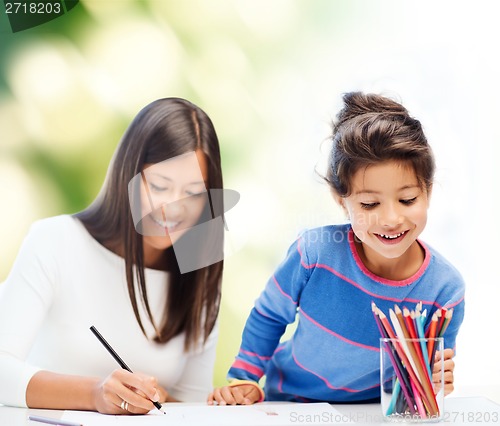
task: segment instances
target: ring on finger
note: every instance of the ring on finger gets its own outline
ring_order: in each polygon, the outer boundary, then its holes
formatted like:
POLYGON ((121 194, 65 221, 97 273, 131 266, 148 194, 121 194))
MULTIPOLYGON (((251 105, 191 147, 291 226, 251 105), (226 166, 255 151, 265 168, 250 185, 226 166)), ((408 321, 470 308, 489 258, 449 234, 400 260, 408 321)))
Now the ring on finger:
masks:
POLYGON ((128 409, 129 403, 124 400, 123 399, 120 405, 120 406, 123 410, 128 411, 128 409))

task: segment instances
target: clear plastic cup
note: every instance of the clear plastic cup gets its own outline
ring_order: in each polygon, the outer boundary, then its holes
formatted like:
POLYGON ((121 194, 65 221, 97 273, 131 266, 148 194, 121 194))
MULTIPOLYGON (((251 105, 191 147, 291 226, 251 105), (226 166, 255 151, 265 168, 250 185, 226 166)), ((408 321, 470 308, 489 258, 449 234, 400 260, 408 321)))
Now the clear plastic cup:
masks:
POLYGON ((385 420, 392 421, 427 422, 438 421, 442 419, 444 406, 444 342, 442 337, 437 338, 401 339, 380 338, 380 347, 381 401, 382 413, 385 420))

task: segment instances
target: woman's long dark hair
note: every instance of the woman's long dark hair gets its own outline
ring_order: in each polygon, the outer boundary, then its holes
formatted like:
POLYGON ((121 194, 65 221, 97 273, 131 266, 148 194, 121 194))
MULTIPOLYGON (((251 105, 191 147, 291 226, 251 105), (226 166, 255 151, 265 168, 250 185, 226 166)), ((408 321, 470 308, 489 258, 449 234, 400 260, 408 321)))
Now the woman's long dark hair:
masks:
MULTIPOLYGON (((143 238, 135 229, 129 203, 128 186, 131 179, 143 170, 146 164, 154 164, 190 152, 201 150, 206 157, 208 172, 207 190, 223 188, 219 143, 212 121, 199 107, 181 98, 165 98, 153 102, 140 111, 126 131, 111 162, 106 179, 99 195, 89 207, 75 215, 97 241, 124 257, 129 297, 138 323, 142 331, 146 334, 138 309, 138 301, 144 305, 149 319, 156 331, 155 342, 164 343, 183 332, 186 332, 185 349, 192 348, 202 337, 205 342, 216 323, 220 303, 223 260, 194 271, 181 274, 175 265, 170 272, 170 282, 163 317, 159 326, 154 321, 148 300, 144 271, 143 238)), ((222 197, 215 197, 212 207, 214 212, 223 215, 222 197)), ((174 250, 170 248, 165 251, 166 258, 170 258, 170 263, 176 264, 174 250)))

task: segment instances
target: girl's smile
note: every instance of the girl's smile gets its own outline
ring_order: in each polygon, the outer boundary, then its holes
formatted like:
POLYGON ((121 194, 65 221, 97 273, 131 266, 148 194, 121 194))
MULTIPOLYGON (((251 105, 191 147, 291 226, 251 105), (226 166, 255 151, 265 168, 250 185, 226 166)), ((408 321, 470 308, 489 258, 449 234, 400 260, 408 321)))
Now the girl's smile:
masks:
POLYGON ((408 231, 404 231, 396 234, 375 234, 383 244, 389 244, 387 245, 395 244, 399 243, 408 233, 408 231))

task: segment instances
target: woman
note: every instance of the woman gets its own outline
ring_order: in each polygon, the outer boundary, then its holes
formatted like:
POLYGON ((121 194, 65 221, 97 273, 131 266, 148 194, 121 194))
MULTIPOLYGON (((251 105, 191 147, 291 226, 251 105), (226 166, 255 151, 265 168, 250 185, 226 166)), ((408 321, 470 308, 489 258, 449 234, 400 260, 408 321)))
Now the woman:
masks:
POLYGON ((88 208, 72 216, 66 215, 41 220, 34 224, 24 242, 5 284, 0 302, 0 404, 37 408, 91 410, 112 414, 145 413, 154 408, 153 402, 202 400, 211 388, 217 331, 216 319, 218 314, 223 263, 222 256, 207 258, 206 253, 222 253, 222 229, 217 227, 203 228, 213 218, 222 217, 222 198, 209 196, 212 189, 221 191, 223 186, 218 138, 211 120, 200 108, 182 98, 159 99, 145 107, 129 126, 116 151, 100 194, 88 208), (120 368, 88 329, 94 324, 135 373, 120 368))

